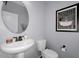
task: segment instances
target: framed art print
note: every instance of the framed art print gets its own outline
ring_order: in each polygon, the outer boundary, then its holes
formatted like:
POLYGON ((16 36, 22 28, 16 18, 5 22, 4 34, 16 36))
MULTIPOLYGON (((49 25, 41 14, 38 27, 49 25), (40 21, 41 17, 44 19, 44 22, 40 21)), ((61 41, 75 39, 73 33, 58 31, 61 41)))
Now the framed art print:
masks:
POLYGON ((78 19, 77 15, 78 11, 77 13, 78 8, 77 10, 77 5, 74 5, 64 8, 61 9, 56 11, 56 31, 69 31, 67 32, 71 31, 75 32, 73 31, 78 31, 78 26, 77 22, 78 24, 77 17, 78 19))

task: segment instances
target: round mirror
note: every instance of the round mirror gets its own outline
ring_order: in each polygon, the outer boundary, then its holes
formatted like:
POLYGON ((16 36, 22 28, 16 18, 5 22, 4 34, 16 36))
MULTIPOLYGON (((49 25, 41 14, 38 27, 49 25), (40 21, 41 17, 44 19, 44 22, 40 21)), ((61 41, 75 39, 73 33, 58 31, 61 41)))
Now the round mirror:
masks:
POLYGON ((25 4, 21 1, 3 1, 2 9, 1 13, 2 11, 2 18, 5 25, 11 32, 16 33, 21 33, 25 31, 28 25, 29 21, 29 17, 27 9, 24 5, 25 4))

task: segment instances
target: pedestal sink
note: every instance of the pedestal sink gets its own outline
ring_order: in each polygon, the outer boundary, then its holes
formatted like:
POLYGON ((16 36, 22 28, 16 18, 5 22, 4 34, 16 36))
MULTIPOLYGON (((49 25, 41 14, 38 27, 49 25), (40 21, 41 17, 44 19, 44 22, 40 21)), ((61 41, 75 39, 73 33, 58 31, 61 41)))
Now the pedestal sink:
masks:
POLYGON ((26 40, 15 42, 7 44, 5 43, 1 44, 1 50, 7 53, 12 54, 17 54, 16 57, 22 57, 23 59, 24 55, 24 51, 28 49, 34 45, 34 40, 30 39, 26 39, 26 40))

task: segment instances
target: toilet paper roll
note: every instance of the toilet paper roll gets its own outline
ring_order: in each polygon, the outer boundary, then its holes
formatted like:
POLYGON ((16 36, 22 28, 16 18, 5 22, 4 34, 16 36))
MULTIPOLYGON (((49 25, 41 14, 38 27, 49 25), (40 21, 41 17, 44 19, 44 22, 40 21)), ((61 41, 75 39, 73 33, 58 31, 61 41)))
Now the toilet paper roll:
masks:
POLYGON ((66 48, 61 48, 61 51, 66 52, 66 48))

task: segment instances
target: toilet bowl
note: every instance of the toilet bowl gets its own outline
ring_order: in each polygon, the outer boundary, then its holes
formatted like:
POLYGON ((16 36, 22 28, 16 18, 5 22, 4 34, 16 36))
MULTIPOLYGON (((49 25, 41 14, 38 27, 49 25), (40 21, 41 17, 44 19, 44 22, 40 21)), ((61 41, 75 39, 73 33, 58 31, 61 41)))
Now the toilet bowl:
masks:
POLYGON ((44 58, 58 58, 58 53, 50 49, 45 49, 46 47, 46 40, 42 39, 44 40, 38 40, 36 41, 38 50, 39 51, 41 52, 41 56, 44 58))
POLYGON ((58 56, 58 54, 54 51, 50 49, 44 49, 46 50, 42 51, 42 57, 45 58, 57 58, 58 56))

